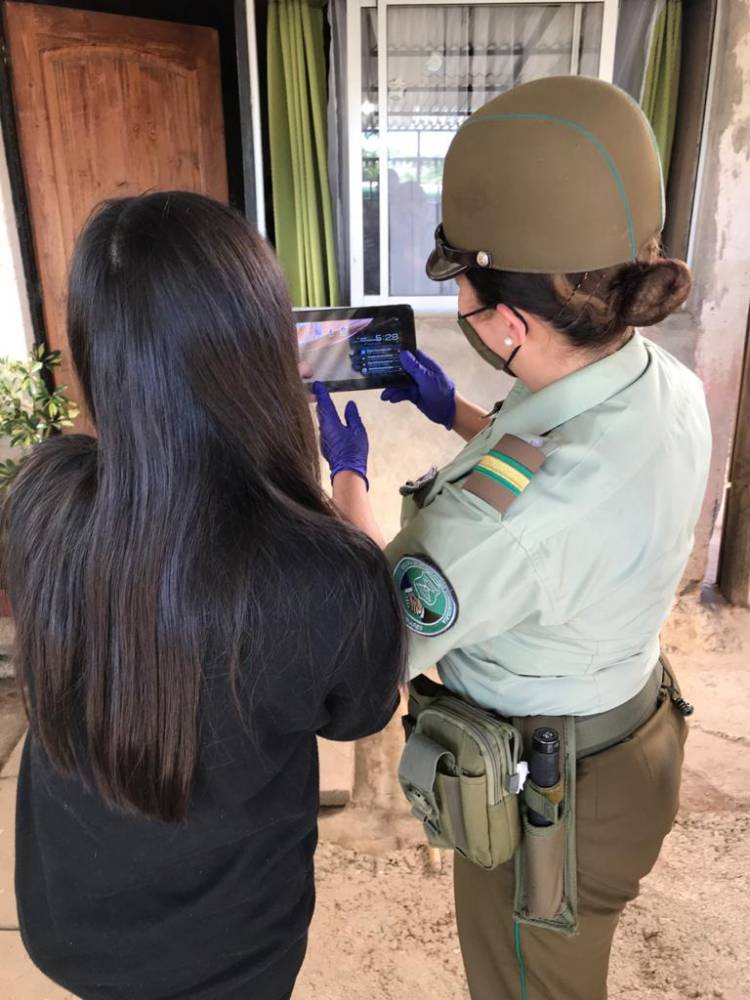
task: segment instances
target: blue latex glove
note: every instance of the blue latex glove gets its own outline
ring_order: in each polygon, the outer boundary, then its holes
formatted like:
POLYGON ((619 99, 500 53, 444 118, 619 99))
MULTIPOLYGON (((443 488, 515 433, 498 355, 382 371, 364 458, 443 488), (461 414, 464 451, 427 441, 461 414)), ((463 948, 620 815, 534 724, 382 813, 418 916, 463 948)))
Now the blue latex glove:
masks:
POLYGON ((414 384, 406 387, 388 387, 381 393, 381 399, 389 402, 396 403, 407 400, 415 404, 420 411, 433 422, 443 425, 449 430, 453 427, 456 411, 455 384, 435 361, 417 349, 416 356, 410 352, 401 352, 400 357, 404 370, 414 379, 414 384))
POLYGON ((330 467, 331 481, 340 472, 347 470, 353 471, 363 478, 369 491, 369 482, 367 476, 367 464, 369 449, 368 436, 357 407, 353 401, 348 402, 345 409, 345 424, 341 420, 327 388, 319 382, 314 382, 313 391, 317 401, 317 416, 320 433, 321 451, 330 467))

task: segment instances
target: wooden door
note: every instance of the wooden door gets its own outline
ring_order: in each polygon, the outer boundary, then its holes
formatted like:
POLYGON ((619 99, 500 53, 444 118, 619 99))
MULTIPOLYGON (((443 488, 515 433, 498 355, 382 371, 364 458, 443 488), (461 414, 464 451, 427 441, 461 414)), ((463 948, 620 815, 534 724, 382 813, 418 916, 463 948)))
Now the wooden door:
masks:
POLYGON ((222 106, 218 33, 210 28, 41 5, 6 2, 7 33, 20 147, 43 299, 48 344, 63 351, 65 360, 60 379, 76 395, 67 348, 65 317, 67 273, 75 240, 92 209, 105 198, 142 193, 150 189, 189 189, 227 201, 227 175, 222 106))

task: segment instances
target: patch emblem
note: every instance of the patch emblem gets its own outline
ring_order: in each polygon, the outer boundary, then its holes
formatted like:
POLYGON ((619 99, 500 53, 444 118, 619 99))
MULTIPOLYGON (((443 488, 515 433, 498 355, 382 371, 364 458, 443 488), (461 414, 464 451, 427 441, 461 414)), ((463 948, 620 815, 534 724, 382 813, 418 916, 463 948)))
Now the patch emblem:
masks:
POLYGON ((458 604, 454 591, 447 580, 436 567, 422 559, 407 555, 399 561, 394 570, 394 576, 408 628, 418 634, 431 637, 443 634, 454 625, 458 614, 458 604))

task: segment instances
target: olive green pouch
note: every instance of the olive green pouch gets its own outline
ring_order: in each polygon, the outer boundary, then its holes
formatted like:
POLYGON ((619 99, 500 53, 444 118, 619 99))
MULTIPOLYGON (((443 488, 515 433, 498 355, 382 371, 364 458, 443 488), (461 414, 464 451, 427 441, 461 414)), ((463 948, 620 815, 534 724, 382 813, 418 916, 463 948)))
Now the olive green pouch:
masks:
POLYGON ((522 827, 523 834, 520 848, 515 857, 515 892, 514 919, 518 922, 573 935, 577 932, 577 869, 575 815, 576 764, 575 721, 573 717, 553 718, 535 717, 513 719, 523 734, 526 757, 530 757, 532 732, 539 726, 552 727, 559 732, 561 743, 561 780, 552 788, 541 788, 527 778, 521 797, 522 827), (528 809, 545 817, 552 825, 535 827, 529 820, 528 809))
POLYGON ((470 861, 488 870, 511 860, 521 839, 518 797, 518 764, 521 748, 520 733, 511 723, 452 694, 444 687, 421 675, 410 683, 408 713, 404 720, 408 738, 399 769, 399 780, 415 816, 421 821, 428 840, 433 846, 455 849, 470 861))

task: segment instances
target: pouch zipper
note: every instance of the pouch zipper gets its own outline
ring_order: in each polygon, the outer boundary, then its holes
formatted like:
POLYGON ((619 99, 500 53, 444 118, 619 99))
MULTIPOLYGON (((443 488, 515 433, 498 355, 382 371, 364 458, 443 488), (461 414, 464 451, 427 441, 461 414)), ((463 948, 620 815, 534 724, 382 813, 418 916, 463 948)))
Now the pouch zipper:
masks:
POLYGON ((461 730, 473 739, 485 752, 485 764, 488 774, 488 799, 490 805, 495 805, 500 801, 504 793, 511 794, 503 786, 502 775, 496 766, 493 754, 497 750, 502 758, 508 776, 516 772, 520 749, 513 730, 509 725, 498 720, 493 720, 506 736, 505 740, 499 737, 494 741, 480 728, 476 725, 478 717, 486 723, 486 715, 483 711, 464 704, 455 704, 447 705, 438 698, 432 705, 421 712, 420 719, 431 714, 452 718, 461 730), (511 741, 514 747, 511 751, 511 741))

